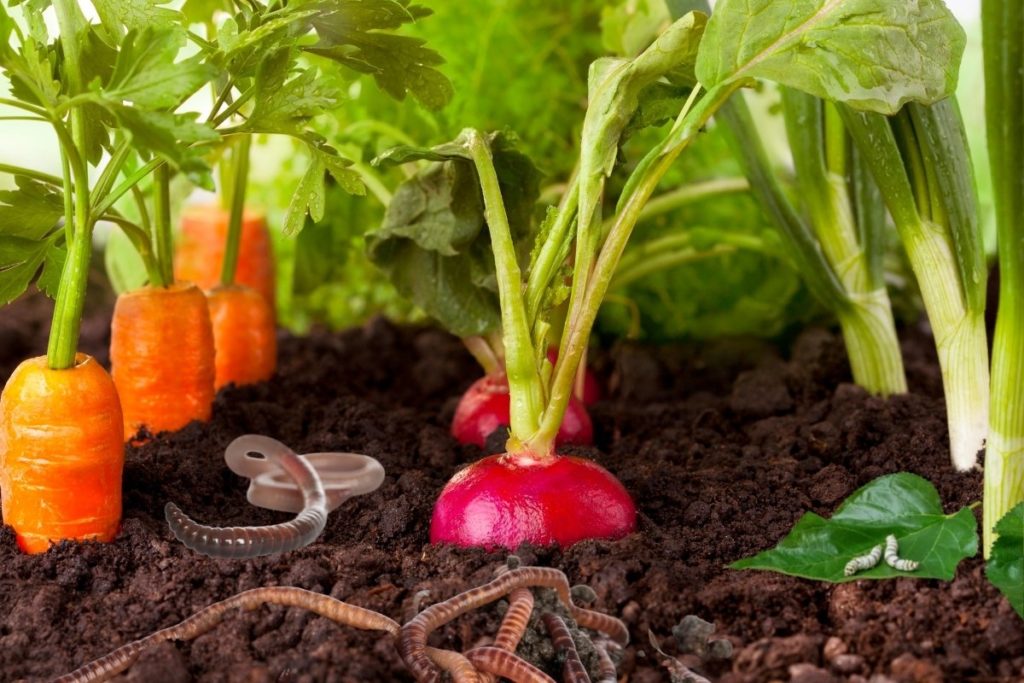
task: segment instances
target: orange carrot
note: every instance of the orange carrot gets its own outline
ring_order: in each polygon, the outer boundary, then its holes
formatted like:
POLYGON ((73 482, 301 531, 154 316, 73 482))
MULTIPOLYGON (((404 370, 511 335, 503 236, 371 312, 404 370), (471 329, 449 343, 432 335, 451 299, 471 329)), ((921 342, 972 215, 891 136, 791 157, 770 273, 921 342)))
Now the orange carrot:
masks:
POLYGON ((116 387, 103 367, 88 355, 78 353, 74 367, 61 370, 49 369, 46 356, 24 360, 12 374, 0 396, 0 481, 3 521, 14 528, 20 548, 27 553, 45 552, 51 543, 66 539, 111 541, 117 532, 121 515, 121 489, 124 454, 122 414, 116 387))
POLYGON ((166 288, 148 286, 119 296, 114 311, 110 352, 113 378, 120 396, 124 415, 124 439, 131 439, 143 425, 153 432, 179 429, 193 420, 208 420, 212 411, 215 371, 213 336, 208 303, 202 291, 190 283, 176 283, 166 288))
POLYGON ((269 379, 276 369, 276 330, 273 312, 267 303, 257 291, 246 286, 235 285, 215 288, 207 294, 214 337, 216 374, 215 385, 218 389, 230 383, 241 385, 257 383, 269 379))
MULTIPOLYGON (((175 276, 177 280, 189 281, 207 290, 221 284, 221 273, 228 230, 229 213, 217 205, 205 204, 187 207, 182 215, 181 234, 175 257, 175 276)), ((238 262, 234 281, 252 288, 261 293, 273 312, 275 303, 274 263, 268 230, 264 219, 260 214, 246 210, 243 215, 238 262)))

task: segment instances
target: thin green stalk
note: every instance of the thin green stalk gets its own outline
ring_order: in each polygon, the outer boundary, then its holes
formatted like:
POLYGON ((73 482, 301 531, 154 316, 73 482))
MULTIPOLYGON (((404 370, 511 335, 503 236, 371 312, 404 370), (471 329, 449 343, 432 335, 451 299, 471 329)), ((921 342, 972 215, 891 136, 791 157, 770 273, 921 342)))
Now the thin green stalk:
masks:
POLYGON ((500 303, 505 354, 505 364, 510 390, 510 436, 508 449, 510 453, 527 451, 536 456, 543 457, 550 455, 550 449, 532 450, 524 447, 523 440, 536 432, 542 408, 542 387, 538 376, 522 290, 522 278, 489 145, 477 130, 466 131, 470 153, 478 174, 485 205, 485 214, 494 253, 500 303))
POLYGON ((166 287, 173 283, 173 239, 171 226, 170 205, 170 168, 164 163, 155 169, 153 202, 154 206, 153 214, 154 218, 154 244, 159 275, 159 279, 151 284, 158 287, 166 287))
MULTIPOLYGON (((56 370, 71 368, 75 365, 78 341, 87 283, 92 247, 92 233, 93 221, 90 212, 88 172, 79 150, 87 149, 86 128, 82 110, 76 109, 71 112, 71 130, 70 141, 59 121, 53 121, 61 141, 73 178, 64 180, 65 192, 74 191, 73 240, 68 246, 68 256, 64 265, 56 297, 47 353, 49 367, 56 370)), ((82 90, 82 77, 79 48, 84 19, 75 0, 55 0, 54 4, 64 48, 65 66, 71 93, 76 94, 82 90)))
POLYGON ((591 277, 583 282, 573 280, 573 289, 582 288, 581 304, 577 311, 570 310, 563 334, 563 343, 555 369, 550 395, 538 430, 526 443, 533 452, 549 453, 553 451, 553 445, 574 387, 576 374, 585 352, 588 338, 603 299, 608 290, 626 245, 645 205, 674 161, 739 85, 728 84, 713 89, 698 101, 688 103, 667 137, 658 148, 657 156, 649 156, 641 165, 643 176, 632 183, 628 183, 629 195, 597 256, 591 277))
POLYGON ((919 106, 911 104, 896 116, 894 126, 883 116, 855 112, 845 107, 840 110, 862 157, 872 173, 896 225, 918 283, 934 336, 944 385, 952 462, 959 471, 975 467, 978 452, 984 445, 987 433, 989 382, 987 341, 984 323, 984 273, 981 269, 980 231, 977 226, 973 181, 967 159, 966 145, 954 103, 945 100, 927 109, 912 111, 919 106), (944 201, 942 212, 946 224, 930 220, 933 205, 927 174, 935 173, 935 185, 944 201))
POLYGON ((237 141, 234 151, 233 172, 228 230, 221 274, 221 283, 224 287, 234 283, 237 268, 240 246, 248 177, 251 142, 251 136, 243 136, 237 141))
MULTIPOLYGON (((688 205, 711 198, 723 195, 744 192, 751 188, 746 178, 740 177, 734 178, 718 178, 682 186, 653 198, 645 205, 638 220, 641 223, 688 205)), ((607 228, 611 227, 613 221, 606 221, 607 228)))
POLYGON ((840 323, 854 381, 872 393, 884 396, 907 392, 907 383, 891 305, 887 291, 872 279, 868 254, 858 240, 860 234, 853 212, 853 203, 847 185, 846 130, 835 107, 814 97, 788 88, 783 88, 783 99, 786 128, 796 170, 798 191, 830 267, 842 282, 846 295, 844 303, 833 309, 840 323))
POLYGON ((1024 5, 1018 0, 982 0, 982 26, 985 66, 987 131, 995 201, 1000 273, 999 305, 993 347, 990 431, 986 449, 983 506, 984 554, 988 557, 996 537, 994 527, 1011 509, 1024 500, 1024 336, 1024 238, 1024 47, 1020 38, 1024 33, 1024 5))
POLYGON ((64 180, 60 177, 56 176, 32 169, 25 168, 0 162, 0 172, 6 173, 15 176, 22 175, 40 182, 64 188, 64 180))
POLYGON ((547 238, 544 242, 530 272, 525 292, 527 320, 536 321, 542 300, 555 274, 566 257, 570 231, 573 225, 575 211, 578 204, 578 183, 574 173, 568 190, 562 199, 555 221, 547 238))
POLYGON ((692 248, 687 248, 660 253, 642 262, 637 263, 629 268, 622 268, 621 263, 609 287, 610 290, 618 289, 654 273, 687 264, 705 260, 737 252, 739 248, 733 245, 719 244, 703 250, 692 248))
POLYGON ((149 278, 151 282, 159 282, 163 277, 151 247, 149 234, 142 228, 121 216, 109 214, 101 217, 101 220, 112 222, 118 225, 129 239, 141 258, 149 278))

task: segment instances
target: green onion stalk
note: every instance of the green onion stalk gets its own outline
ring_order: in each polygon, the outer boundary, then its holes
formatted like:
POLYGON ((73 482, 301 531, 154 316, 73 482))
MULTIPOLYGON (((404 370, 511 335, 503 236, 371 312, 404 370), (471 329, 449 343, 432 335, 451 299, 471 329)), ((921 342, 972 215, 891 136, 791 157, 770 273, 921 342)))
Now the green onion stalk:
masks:
POLYGON ((1024 499, 1024 142, 1024 46, 1021 39, 1024 34, 1024 5, 1018 0, 982 0, 982 19, 985 68, 987 132, 996 208, 999 268, 999 303, 993 348, 989 435, 985 459, 983 510, 984 553, 988 557, 995 539, 994 527, 1009 511, 1024 499))
POLYGON ((906 392, 907 383, 890 300, 885 287, 881 261, 883 250, 884 208, 856 150, 850 147, 847 133, 835 105, 789 88, 783 88, 784 117, 796 172, 795 185, 804 210, 800 212, 790 203, 768 159, 743 96, 737 94, 718 116, 730 132, 733 145, 744 166, 756 197, 775 223, 809 289, 839 320, 854 381, 871 393, 884 396, 906 392))
POLYGON ((860 113, 844 107, 840 110, 867 166, 870 168, 896 226, 919 285, 934 337, 944 386, 952 463, 957 470, 965 471, 975 467, 978 453, 984 446, 988 429, 989 377, 987 337, 984 320, 986 272, 973 175, 962 119, 954 98, 948 98, 929 106, 909 103, 894 117, 860 113))

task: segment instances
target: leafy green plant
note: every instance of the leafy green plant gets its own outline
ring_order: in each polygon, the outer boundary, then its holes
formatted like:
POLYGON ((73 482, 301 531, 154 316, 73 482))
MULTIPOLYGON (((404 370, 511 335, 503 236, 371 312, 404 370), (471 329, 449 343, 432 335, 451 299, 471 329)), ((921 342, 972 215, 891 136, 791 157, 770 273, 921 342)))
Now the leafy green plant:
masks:
POLYGON ((1024 619, 1024 502, 1010 510, 995 526, 996 539, 991 547, 986 572, 988 577, 1007 598, 1019 615, 1024 619))
POLYGON ((899 473, 877 478, 850 495, 829 519, 807 512, 774 548, 733 563, 730 568, 767 570, 800 577, 837 583, 863 579, 882 579, 898 577, 952 579, 961 560, 975 555, 978 550, 977 523, 970 508, 964 508, 951 515, 944 514, 939 496, 933 485, 919 476, 907 473, 899 473), (876 546, 883 543, 889 534, 897 536, 901 556, 919 562, 919 567, 913 572, 901 572, 883 562, 865 571, 847 577, 843 569, 852 558, 868 553, 876 546))
POLYGON ((983 530, 987 554, 994 540, 996 523, 1013 507, 1024 500, 1024 378, 1024 319, 1020 303, 1024 294, 1024 259, 1020 247, 1024 234, 1024 157, 1020 151, 1024 145, 1024 50, 1019 37, 1024 29, 1024 7, 1013 1, 984 0, 982 7, 986 92, 986 112, 992 182, 996 206, 1000 274, 999 307, 993 346, 991 411, 985 461, 985 482, 983 530))

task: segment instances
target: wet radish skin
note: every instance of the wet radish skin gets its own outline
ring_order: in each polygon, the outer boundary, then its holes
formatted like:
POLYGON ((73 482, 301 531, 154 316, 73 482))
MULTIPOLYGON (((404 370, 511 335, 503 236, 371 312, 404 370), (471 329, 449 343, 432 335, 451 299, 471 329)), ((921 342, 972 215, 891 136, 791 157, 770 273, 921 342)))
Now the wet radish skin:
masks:
POLYGON ((473 547, 516 549, 523 542, 544 546, 556 545, 564 548, 585 539, 614 539, 623 537, 635 530, 636 510, 633 501, 620 482, 606 470, 590 460, 571 456, 557 456, 541 459, 529 456, 500 454, 487 457, 458 472, 444 488, 434 508, 430 534, 431 542, 473 547))
MULTIPOLYGON (((510 402, 508 382, 505 374, 492 374, 479 379, 465 392, 458 405, 452 424, 451 433, 461 444, 472 444, 484 449, 488 437, 496 430, 510 424, 510 402)), ((573 396, 568 405, 556 441, 556 445, 570 444, 589 445, 593 444, 593 428, 588 412, 582 403, 573 396)))

